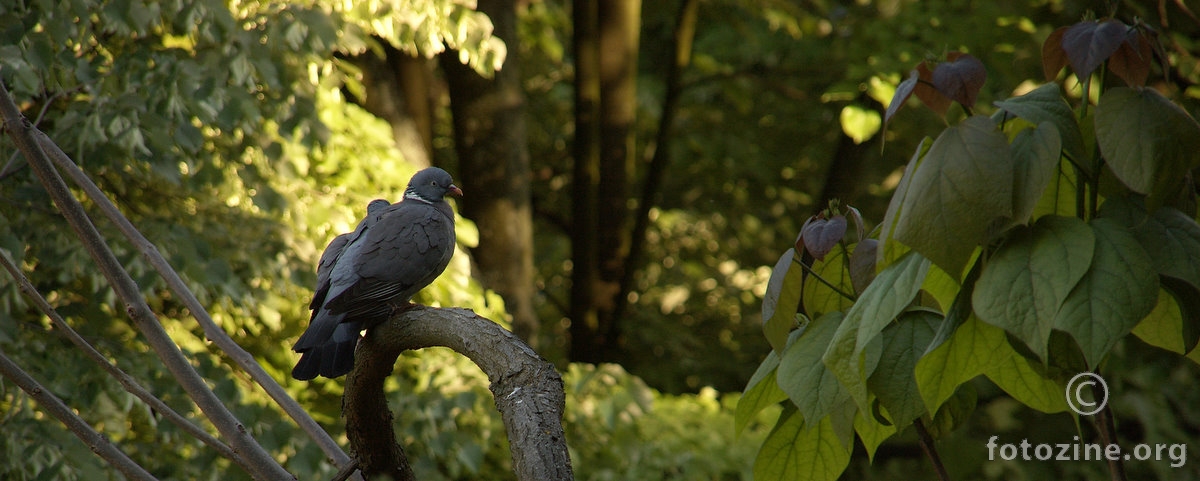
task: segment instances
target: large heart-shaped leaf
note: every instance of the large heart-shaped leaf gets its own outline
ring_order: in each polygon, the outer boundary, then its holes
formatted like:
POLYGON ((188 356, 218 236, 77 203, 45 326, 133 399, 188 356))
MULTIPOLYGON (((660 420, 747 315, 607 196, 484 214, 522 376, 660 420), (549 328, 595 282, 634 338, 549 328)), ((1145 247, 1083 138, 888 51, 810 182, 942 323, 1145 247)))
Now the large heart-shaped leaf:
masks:
POLYGON ((915 375, 921 395, 929 412, 936 412, 956 391, 960 385, 984 373, 988 366, 1001 362, 1012 354, 1012 349, 1007 344, 1003 330, 982 322, 972 316, 956 329, 949 339, 922 357, 917 363, 915 375))
POLYGON ((1062 304, 1088 270, 1091 263, 1096 242, 1091 229, 1081 220, 1069 217, 1046 216, 1041 218, 1032 228, 1018 228, 987 262, 975 286, 972 298, 974 310, 981 320, 1010 332, 1022 341, 1042 359, 1046 359, 1047 345, 1055 318, 1062 304))
POLYGON ((1020 132, 1011 144, 1014 164, 1013 209, 1013 223, 1028 223, 1060 161, 1062 144, 1057 128, 1049 122, 1041 123, 1036 129, 1026 129, 1020 132))
POLYGON ((788 249, 777 262, 772 271, 762 303, 763 333, 775 352, 783 352, 790 331, 795 327, 797 314, 801 299, 803 280, 803 269, 794 263, 795 253, 794 249, 788 249))
POLYGON ((972 116, 957 126, 946 129, 935 141, 914 172, 898 214, 894 237, 920 253, 956 278, 960 278, 965 264, 976 247, 987 240, 998 220, 1010 217, 1012 212, 1013 167, 1008 140, 991 119, 985 116, 972 116))
POLYGON ((808 422, 797 410, 785 410, 774 428, 764 441, 754 462, 754 479, 764 481, 780 481, 801 479, 816 481, 835 481, 849 464, 852 445, 842 444, 831 420, 827 418, 817 422, 808 422))
POLYGON ((878 368, 868 379, 868 386, 890 415, 893 423, 899 427, 903 427, 926 412, 925 405, 920 395, 914 375, 915 366, 935 334, 935 330, 942 318, 941 314, 925 310, 914 310, 902 314, 895 323, 889 325, 882 332, 882 352, 878 368))
POLYGON ((1148 195, 1148 203, 1153 210, 1182 188, 1186 173, 1200 165, 1200 125, 1185 111, 1151 88, 1115 88, 1103 93, 1096 108, 1095 125, 1099 147, 1113 173, 1133 191, 1148 195))
POLYGON ((850 271, 848 267, 850 246, 843 248, 837 248, 826 255, 820 260, 814 259, 811 266, 811 272, 805 277, 801 301, 805 314, 814 318, 833 311, 843 311, 851 306, 853 302, 854 289, 850 271))
POLYGON ((1022 95, 995 102, 996 106, 1036 125, 1048 122, 1055 126, 1060 134, 1062 147, 1070 158, 1074 159, 1081 165, 1086 166, 1087 162, 1078 162, 1086 157, 1083 138, 1071 107, 1062 96, 1059 86, 1054 83, 1048 83, 1022 95))
MULTIPOLYGON (((876 265, 880 266, 889 264, 900 257, 907 250, 894 241, 896 225, 901 213, 901 207, 907 197, 913 176, 932 144, 932 140, 927 137, 922 140, 912 158, 906 166, 889 203, 882 221, 879 227, 880 231, 879 237, 880 245, 877 250, 876 265)), ((914 195, 920 194, 914 191, 914 195)))
POLYGON ((1128 229, 1150 256, 1157 273, 1185 281, 1195 288, 1200 289, 1200 224, 1179 210, 1169 207, 1161 208, 1149 214, 1138 199, 1114 196, 1106 199, 1099 212, 1100 217, 1112 218, 1128 229))
POLYGON ((834 312, 813 320, 797 338, 794 342, 790 343, 782 355, 776 376, 778 385, 798 407, 806 420, 818 421, 825 417, 833 407, 849 399, 849 393, 838 382, 837 378, 822 362, 822 356, 838 328, 838 324, 843 320, 840 312, 834 312))
POLYGON ((929 269, 929 261, 914 253, 909 253, 877 275, 876 279, 871 283, 846 314, 831 342, 827 343, 822 359, 862 410, 868 410, 866 379, 875 367, 864 361, 864 353, 868 344, 876 338, 882 330, 906 308, 918 292, 929 269))
POLYGON ((776 351, 771 351, 750 379, 739 400, 735 412, 735 433, 739 433, 764 409, 787 399, 787 395, 778 387, 776 376, 780 358, 776 351))
POLYGON ((1096 367, 1116 342, 1151 312, 1157 302, 1159 285, 1150 257, 1132 234, 1117 221, 1107 218, 1097 218, 1090 223, 1095 235, 1095 250, 1091 266, 1064 301, 1053 323, 1053 327, 1066 332, 1074 338, 1090 367, 1096 367))

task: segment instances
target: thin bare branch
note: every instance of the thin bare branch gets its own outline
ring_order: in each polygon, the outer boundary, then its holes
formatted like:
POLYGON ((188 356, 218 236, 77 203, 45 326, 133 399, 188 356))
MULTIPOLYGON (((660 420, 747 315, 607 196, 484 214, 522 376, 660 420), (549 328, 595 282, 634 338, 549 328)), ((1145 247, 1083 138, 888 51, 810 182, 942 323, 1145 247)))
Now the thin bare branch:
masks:
POLYGON ((72 194, 35 138, 32 126, 22 114, 5 86, 0 82, 0 114, 3 118, 3 125, 17 146, 25 155, 29 164, 90 255, 125 306, 128 315, 170 372, 231 446, 241 456, 252 477, 262 480, 295 480, 250 434, 209 387, 204 378, 200 376, 163 328, 156 315, 149 307, 136 285, 90 220, 81 204, 72 194))
POLYGON ((46 315, 61 333, 92 360, 118 381, 125 390, 144 402, 170 422, 215 450, 220 455, 235 462, 240 461, 232 449, 181 415, 142 386, 132 377, 112 363, 74 330, 36 289, 23 273, 14 265, 6 251, 0 248, 0 262, 18 284, 20 289, 42 313, 46 315))
POLYGON ((129 479, 140 480, 156 480, 156 478, 127 456, 77 415, 65 404, 0 351, 0 374, 11 380, 38 402, 42 409, 59 420, 92 450, 129 479))
POLYGON ((45 134, 37 131, 37 139, 56 165, 88 196, 101 211, 122 233, 164 280, 172 293, 180 299, 203 329, 206 338, 222 351, 250 376, 318 445, 335 466, 340 468, 348 465, 352 460, 322 427, 264 370, 258 362, 215 323, 205 308, 153 244, 145 238, 86 174, 45 134))

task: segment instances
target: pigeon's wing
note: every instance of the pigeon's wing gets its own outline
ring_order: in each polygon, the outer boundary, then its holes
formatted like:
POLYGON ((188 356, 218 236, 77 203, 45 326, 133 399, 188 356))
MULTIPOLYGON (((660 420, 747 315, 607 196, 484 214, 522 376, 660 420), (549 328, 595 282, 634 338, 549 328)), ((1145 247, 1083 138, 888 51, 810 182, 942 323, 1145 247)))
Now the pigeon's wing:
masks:
POLYGON ((390 204, 383 200, 374 200, 368 206, 367 215, 358 225, 354 232, 341 235, 335 238, 326 249, 318 265, 318 284, 309 308, 313 310, 311 323, 292 348, 303 355, 293 371, 293 377, 303 380, 314 378, 318 371, 326 372, 325 365, 335 361, 339 367, 346 364, 345 353, 350 355, 349 365, 353 362, 353 346, 357 338, 357 329, 353 339, 343 336, 337 336, 335 331, 345 320, 345 314, 332 312, 326 308, 326 300, 343 292, 358 279, 353 273, 352 260, 361 247, 366 234, 379 219, 390 204))
POLYGON ((354 233, 346 233, 338 236, 333 239, 322 254, 317 266, 317 282, 313 297, 309 305, 309 309, 316 311, 323 304, 329 289, 329 277, 334 265, 340 256, 343 250, 350 240, 354 233))
POLYGON ((335 265, 341 257, 346 246, 362 236, 364 232, 377 222, 384 210, 391 204, 387 201, 382 199, 375 199, 368 204, 366 214, 354 231, 336 236, 325 249, 318 263, 317 272, 317 282, 313 297, 308 308, 314 311, 314 318, 319 307, 323 305, 330 288, 330 276, 335 265))
POLYGON ((452 219, 435 206, 415 201, 407 201, 393 206, 367 234, 353 264, 358 278, 353 286, 337 297, 331 297, 327 305, 333 312, 345 312, 351 315, 386 315, 389 309, 386 303, 394 299, 406 300, 428 284, 444 270, 453 254, 455 239, 452 219))

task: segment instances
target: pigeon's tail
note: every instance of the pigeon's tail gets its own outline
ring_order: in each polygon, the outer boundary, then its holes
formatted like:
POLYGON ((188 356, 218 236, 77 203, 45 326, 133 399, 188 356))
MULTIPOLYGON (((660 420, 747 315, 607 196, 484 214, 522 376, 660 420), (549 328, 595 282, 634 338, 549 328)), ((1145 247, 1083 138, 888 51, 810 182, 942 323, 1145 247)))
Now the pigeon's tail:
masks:
POLYGON ((354 351, 357 339, 339 342, 332 339, 323 345, 303 352, 300 359, 292 371, 292 377, 298 380, 306 381, 313 379, 319 375, 328 378, 334 378, 342 376, 350 372, 354 364, 354 351))
POLYGON ((321 362, 320 375, 329 378, 334 378, 342 376, 350 372, 354 366, 355 354, 355 349, 358 341, 361 328, 361 323, 357 321, 345 321, 338 325, 330 341, 324 345, 321 362))
POLYGON ((296 344, 294 350, 303 354, 291 373, 294 379, 301 380, 310 380, 319 375, 328 378, 340 377, 352 370, 354 363, 354 351, 358 340, 361 322, 352 320, 345 320, 343 315, 331 315, 327 316, 319 316, 296 344))
POLYGON ((309 326, 296 342, 293 347, 293 351, 298 352, 305 352, 323 345, 333 337, 335 330, 345 318, 345 313, 339 313, 335 314, 323 307, 322 309, 315 311, 309 326))
MULTIPOLYGON (((323 371, 322 366, 332 362, 332 358, 339 349, 336 347, 335 332, 344 320, 345 314, 334 314, 326 309, 316 311, 309 326, 293 347, 294 351, 301 353, 301 358, 292 371, 293 378, 300 380, 310 380, 323 371)), ((353 345, 350 349, 352 362, 353 345)))
POLYGON ((318 375, 322 357, 320 349, 307 350, 303 352, 300 359, 292 371, 292 377, 297 380, 306 381, 314 379, 318 375))

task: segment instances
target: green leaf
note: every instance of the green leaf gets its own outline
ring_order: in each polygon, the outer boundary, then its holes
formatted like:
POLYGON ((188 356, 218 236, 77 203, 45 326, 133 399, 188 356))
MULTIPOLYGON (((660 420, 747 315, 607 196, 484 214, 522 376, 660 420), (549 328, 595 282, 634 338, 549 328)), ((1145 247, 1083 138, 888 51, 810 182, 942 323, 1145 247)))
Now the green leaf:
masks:
POLYGON ((994 102, 996 106, 1039 126, 1048 122, 1056 128, 1060 136, 1062 147, 1070 158, 1078 161, 1089 158, 1084 147, 1083 137, 1073 111, 1061 94, 1059 86, 1055 83, 1047 83, 1025 94, 1005 100, 994 102))
POLYGON ((814 259, 811 268, 812 272, 805 278, 803 287, 802 302, 806 314, 811 317, 819 317, 829 312, 842 311, 851 307, 853 301, 841 293, 853 294, 855 292, 847 264, 849 247, 838 244, 820 260, 814 259), (824 283, 830 282, 837 290, 824 283), (819 276, 824 282, 814 276, 819 276))
POLYGON ((957 126, 946 129, 935 141, 913 175, 896 222, 895 238, 917 251, 956 278, 961 278, 963 268, 976 246, 988 240, 998 220, 1012 216, 1013 169, 1008 140, 991 119, 985 116, 972 116, 957 126))
POLYGON ((971 315, 948 340, 921 358, 917 363, 915 375, 921 395, 929 412, 936 412, 955 392, 960 385, 984 373, 990 365, 1003 361, 1006 350, 1012 352, 1005 339, 1004 331, 981 321, 971 315))
POLYGON ((960 290, 961 286, 958 280, 952 277, 940 268, 934 265, 931 265, 922 287, 923 291, 933 298, 941 312, 949 311, 954 299, 960 290))
POLYGON ((1186 354, 1183 338, 1179 335, 1182 329, 1183 319, 1179 306, 1173 297, 1164 290, 1160 289, 1155 307, 1147 316, 1132 329, 1132 333, 1148 344, 1179 354, 1186 354))
POLYGON ((1075 339, 1090 366, 1095 367, 1116 342, 1154 309, 1159 288, 1158 280, 1151 263, 1150 257, 1133 236, 1117 221, 1106 218, 1096 218, 1090 224, 1095 233, 1095 254, 1090 268, 1064 301, 1054 321, 1053 328, 1065 331, 1075 339))
POLYGON ((880 226, 881 230, 879 238, 881 244, 877 251, 877 257, 876 264, 877 268, 890 264, 906 252, 897 242, 892 242, 895 233, 896 223, 901 213, 901 207, 907 197, 913 176, 932 144, 931 140, 926 136, 919 144, 912 158, 907 165, 887 208, 882 222, 880 226))
POLYGON ((824 419, 814 425, 806 424, 802 415, 793 410, 786 410, 781 416, 779 422, 765 440, 755 460, 753 469, 754 479, 761 481, 783 480, 788 481, 800 479, 815 481, 832 481, 837 479, 849 464, 852 445, 845 445, 840 442, 829 418, 824 419))
POLYGON ((1064 412, 1067 408, 1064 387, 1057 382, 1043 375, 1044 369, 1039 365, 1034 365, 1030 359, 1019 355, 1009 347, 1010 355, 1001 361, 993 363, 987 366, 984 373, 990 380, 1018 401, 1034 409, 1047 413, 1064 412))
POLYGON ((795 249, 788 249, 781 257, 773 268, 762 303, 762 313, 764 334, 775 352, 782 352, 786 344, 789 332, 795 327, 797 312, 800 304, 803 281, 803 268, 793 264, 795 249))
POLYGON ((821 361, 822 355, 843 319, 841 312, 833 312, 813 320, 795 340, 789 344, 782 355, 776 376, 779 386, 797 406, 806 420, 815 421, 824 418, 834 406, 847 400, 849 395, 831 371, 821 361))
POLYGON ((879 132, 882 122, 880 114, 876 111, 872 109, 868 109, 855 105, 848 105, 841 110, 839 118, 842 130, 848 136, 853 139, 856 144, 860 144, 869 139, 879 132))
POLYGON ((867 385, 890 415, 895 426, 902 427, 926 413, 925 404, 921 398, 914 374, 917 362, 934 336, 936 327, 943 317, 938 313, 923 309, 904 312, 897 320, 882 331, 882 352, 878 368, 868 378, 867 385))
POLYGON ((1123 197, 1111 197, 1106 199, 1099 212, 1100 217, 1113 218, 1128 229, 1150 256, 1157 273, 1186 281, 1194 287, 1200 289, 1200 224, 1187 215, 1172 207, 1162 207, 1149 214, 1139 200, 1123 197))
POLYGON ((861 410, 868 410, 866 380, 876 366, 863 363, 863 353, 869 343, 876 338, 886 325, 903 312, 917 294, 928 271, 931 262, 915 253, 909 253, 878 274, 843 319, 822 358, 823 362, 836 376, 841 385, 847 389, 861 410))
POLYGON ((854 427, 857 434, 867 452, 869 460, 873 461, 873 457, 877 449, 882 443, 895 434, 898 430, 895 425, 885 425, 879 422, 870 414, 864 411, 858 410, 854 422, 854 427))
POLYGON ((1182 337, 1184 351, 1189 351, 1200 343, 1200 290, 1184 281, 1168 276, 1160 276, 1161 287, 1172 296, 1179 308, 1181 323, 1180 333, 1182 337))
POLYGON ((1018 133, 1011 145, 1014 166, 1013 207, 1013 222, 1023 224, 1028 222, 1036 209, 1037 205, 1060 162, 1062 145, 1058 131, 1051 123, 1041 123, 1036 129, 1025 129, 1018 133))
POLYGON ((978 393, 973 384, 961 384, 955 391, 939 408, 927 424, 927 430, 933 438, 938 439, 946 437, 969 419, 977 404, 978 393))
POLYGON ((1200 125, 1186 112, 1153 89, 1145 88, 1113 88, 1102 95, 1096 107, 1095 126, 1100 150, 1113 173, 1131 189, 1139 193, 1148 194, 1148 203, 1152 209, 1162 205, 1164 200, 1174 195, 1183 185, 1186 173, 1200 165, 1200 125))
POLYGON ((1030 228, 1016 228, 1008 239, 985 264, 972 296, 974 310, 981 320, 1006 330, 1021 340, 1040 358, 1046 359, 1047 345, 1055 317, 1061 305, 1088 270, 1096 243, 1091 229, 1082 221, 1072 217, 1045 216, 1030 228))
POLYGON ((778 386, 776 378, 777 369, 780 359, 776 351, 771 351, 751 378, 738 402, 735 413, 735 433, 741 433, 749 423, 763 409, 787 399, 787 395, 778 386))
POLYGON ((1048 184, 1036 204, 1032 217, 1036 218, 1045 215, 1077 216, 1077 180, 1076 169, 1068 163, 1060 161, 1053 170, 1048 184))

